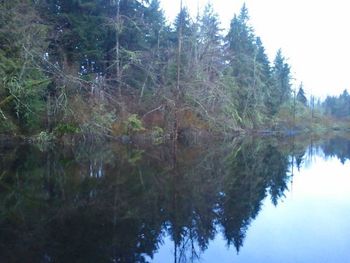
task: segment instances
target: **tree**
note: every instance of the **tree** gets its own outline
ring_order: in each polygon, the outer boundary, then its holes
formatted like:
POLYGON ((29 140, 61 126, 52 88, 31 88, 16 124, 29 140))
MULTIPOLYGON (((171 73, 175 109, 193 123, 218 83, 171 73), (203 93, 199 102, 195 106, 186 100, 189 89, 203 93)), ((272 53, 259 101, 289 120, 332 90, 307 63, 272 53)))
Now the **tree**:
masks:
POLYGON ((229 73, 233 77, 237 87, 234 93, 235 97, 234 99, 239 117, 241 121, 241 125, 246 125, 243 123, 249 123, 254 113, 254 96, 253 98, 254 90, 254 64, 255 60, 254 39, 255 37, 252 29, 248 24, 249 19, 247 7, 244 4, 240 12, 239 17, 235 15, 231 22, 230 29, 226 37, 227 47, 227 51, 230 58, 229 63, 229 73))
POLYGON ((193 22, 190 16, 188 9, 182 6, 180 12, 176 18, 175 22, 175 26, 177 34, 177 50, 176 54, 177 58, 177 89, 181 90, 183 94, 184 90, 183 84, 184 84, 193 77, 194 72, 192 67, 195 56, 197 25, 193 22))
POLYGON ((259 125, 262 121, 263 114, 264 116, 266 100, 264 94, 268 92, 270 78, 270 69, 269 62, 264 49, 261 39, 255 36, 253 29, 249 26, 249 17, 247 8, 244 4, 240 12, 239 17, 235 15, 231 22, 230 31, 226 37, 227 55, 230 58, 229 63, 228 74, 232 76, 236 85, 234 93, 234 101, 241 120, 241 125, 253 127, 259 125))
POLYGON ((273 86, 270 102, 270 113, 273 114, 277 113, 278 110, 281 105, 289 100, 291 96, 291 86, 290 82, 291 78, 290 73, 290 67, 286 61, 282 53, 281 49, 278 51, 274 60, 274 65, 272 70, 273 86))
POLYGON ((191 81, 186 89, 187 95, 201 108, 197 111, 202 113, 202 115, 208 118, 210 113, 220 104, 220 87, 219 82, 223 68, 223 50, 221 44, 222 38, 220 34, 220 23, 217 15, 209 3, 205 8, 203 14, 197 18, 196 26, 194 26, 193 43, 195 43, 193 57, 190 64, 191 72, 191 81))
POLYGON ((199 43, 198 52, 199 64, 204 66, 203 71, 208 80, 211 81, 215 79, 219 75, 222 70, 222 66, 223 54, 221 45, 222 39, 221 34, 220 24, 218 16, 214 11, 212 5, 208 4, 205 8, 199 22, 199 37, 198 41, 199 43))
POLYGON ((333 116, 337 118, 342 118, 349 117, 350 115, 350 96, 347 90, 344 90, 342 94, 337 97, 335 96, 328 96, 322 104, 325 113, 329 115, 333 116))
MULTIPOLYGON (((272 66, 260 37, 256 36, 250 23, 248 9, 244 4, 238 14, 233 16, 227 36, 222 36, 219 18, 209 3, 202 14, 192 19, 186 7, 182 6, 173 26, 168 25, 160 6, 160 0, 15 0, 2 2, 0 6, 0 72, 2 76, 0 91, 0 118, 20 123, 21 128, 27 131, 31 123, 51 131, 58 125, 70 125, 89 132, 96 132, 97 126, 102 127, 103 133, 110 131, 113 123, 117 122, 121 125, 132 113, 143 115, 155 109, 165 110, 170 126, 177 117, 176 113, 186 108, 201 121, 207 122, 205 127, 221 130, 246 128, 253 129, 266 124, 290 98, 290 67, 279 50, 272 66)), ((346 116, 347 106, 340 109, 331 109, 340 116, 346 116)), ((343 106, 348 100, 348 94, 343 94, 339 100, 343 106)))
POLYGON ((302 105, 307 106, 307 99, 305 95, 304 89, 303 88, 303 84, 301 83, 299 87, 299 89, 297 95, 297 99, 302 105))
POLYGON ((271 82, 271 71, 270 62, 267 55, 264 47, 260 37, 257 37, 256 40, 256 45, 257 49, 256 60, 259 64, 260 67, 259 70, 261 73, 261 77, 260 77, 262 81, 265 85, 270 86, 271 82))
POLYGON ((48 28, 39 16, 37 9, 37 4, 33 4, 32 1, 6 1, 0 5, 0 112, 0 128, 5 130, 13 128, 18 125, 21 131, 32 132, 45 124, 46 103, 45 100, 47 89, 50 80, 42 69, 42 63, 46 50, 48 44, 46 40, 48 28))

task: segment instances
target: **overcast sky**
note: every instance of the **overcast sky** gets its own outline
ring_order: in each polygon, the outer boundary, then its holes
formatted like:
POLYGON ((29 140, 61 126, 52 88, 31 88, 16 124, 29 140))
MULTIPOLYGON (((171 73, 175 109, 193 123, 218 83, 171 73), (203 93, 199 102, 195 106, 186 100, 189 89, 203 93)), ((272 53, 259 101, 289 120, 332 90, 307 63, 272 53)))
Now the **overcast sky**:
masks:
MULTIPOLYGON (((350 3, 346 0, 240 0, 210 0, 219 15, 222 23, 222 28, 228 28, 233 15, 239 11, 245 1, 251 18, 251 24, 254 28, 257 35, 261 37, 271 61, 272 61, 278 48, 282 49, 283 53, 292 67, 292 72, 295 79, 293 83, 296 88, 302 80, 308 96, 312 94, 322 98, 328 95, 338 95, 345 89, 350 90, 350 14, 350 3)), ((179 11, 179 0, 161 0, 162 6, 167 16, 171 21, 179 11)), ((195 16, 199 7, 200 11, 205 5, 208 0, 182 0, 195 16)))

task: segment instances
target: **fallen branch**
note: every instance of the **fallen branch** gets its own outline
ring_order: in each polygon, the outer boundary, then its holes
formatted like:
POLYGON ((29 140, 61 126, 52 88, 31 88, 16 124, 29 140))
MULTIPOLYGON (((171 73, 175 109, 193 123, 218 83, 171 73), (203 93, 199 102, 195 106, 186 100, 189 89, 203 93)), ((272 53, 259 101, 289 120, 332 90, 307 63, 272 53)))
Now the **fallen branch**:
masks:
POLYGON ((165 106, 163 104, 158 107, 144 114, 142 117, 143 118, 149 114, 152 114, 150 113, 154 112, 158 110, 161 110, 163 106, 164 107, 165 106))

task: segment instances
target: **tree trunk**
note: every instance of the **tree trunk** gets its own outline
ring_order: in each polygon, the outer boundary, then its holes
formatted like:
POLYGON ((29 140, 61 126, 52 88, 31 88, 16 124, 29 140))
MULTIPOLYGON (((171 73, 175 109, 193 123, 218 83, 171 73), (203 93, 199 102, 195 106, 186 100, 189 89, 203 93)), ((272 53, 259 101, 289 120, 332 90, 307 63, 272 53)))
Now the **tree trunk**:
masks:
POLYGON ((117 5, 116 24, 116 68, 118 91, 119 98, 121 98, 121 81, 120 62, 120 32, 121 28, 120 13, 120 0, 117 0, 117 5))

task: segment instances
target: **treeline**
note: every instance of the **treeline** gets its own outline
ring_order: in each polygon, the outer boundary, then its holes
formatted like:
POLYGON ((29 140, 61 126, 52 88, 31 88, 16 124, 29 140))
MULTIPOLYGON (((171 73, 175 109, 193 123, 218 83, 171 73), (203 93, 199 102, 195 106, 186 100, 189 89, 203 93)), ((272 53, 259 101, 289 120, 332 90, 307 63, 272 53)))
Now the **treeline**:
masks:
POLYGON ((175 136, 181 129, 198 128, 210 131, 230 131, 244 129, 273 128, 283 106, 292 104, 290 66, 279 49, 272 64, 268 59, 262 42, 250 24, 247 7, 243 5, 239 14, 234 16, 227 34, 221 30, 219 18, 210 5, 206 6, 203 13, 192 19, 186 7, 179 7, 180 11, 173 24, 169 25, 160 7, 159 0, 142 1, 130 0, 107 1, 103 0, 37 0, 7 0, 0 3, 0 133, 15 133, 34 134, 42 131, 58 134, 81 132, 85 134, 108 134, 117 135, 157 127, 175 136))
POLYGON ((325 114, 336 118, 349 118, 350 116, 350 96, 347 90, 344 90, 342 94, 338 96, 328 96, 322 104, 322 108, 325 114))

